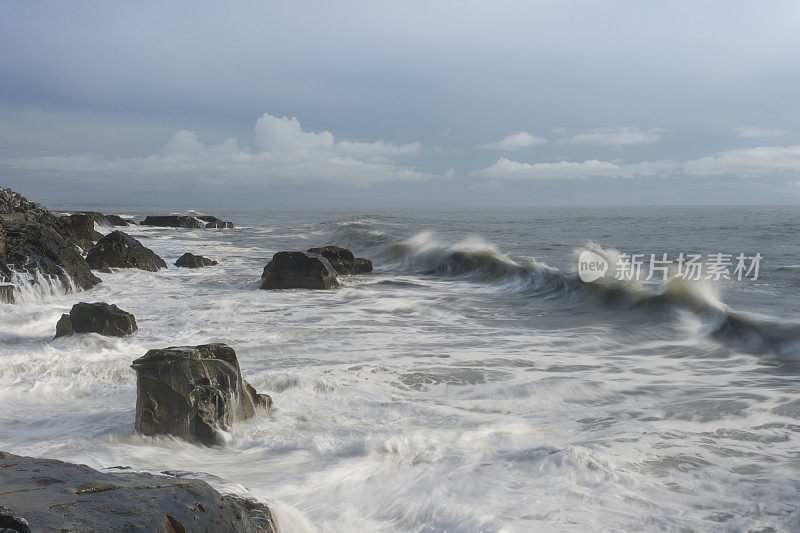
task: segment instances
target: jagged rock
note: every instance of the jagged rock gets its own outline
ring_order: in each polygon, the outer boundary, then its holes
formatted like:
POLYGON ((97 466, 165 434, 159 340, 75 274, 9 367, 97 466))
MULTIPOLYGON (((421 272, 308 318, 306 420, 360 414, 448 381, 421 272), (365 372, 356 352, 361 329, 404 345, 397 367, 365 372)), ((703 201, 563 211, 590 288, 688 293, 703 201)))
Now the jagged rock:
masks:
POLYGON ((214 216, 203 215, 201 216, 197 216, 197 218, 205 222, 206 222, 205 228, 209 228, 230 229, 234 228, 234 224, 228 221, 224 221, 214 216))
POLYGON ((315 289, 332 289, 339 285, 336 272, 326 258, 319 255, 300 252, 291 252, 285 251, 276 253, 263 270, 261 289, 292 289, 296 288, 315 289))
POLYGON ((0 282, 7 280, 13 275, 12 270, 27 272, 39 272, 45 275, 58 277, 65 288, 70 288, 73 282, 78 288, 89 289, 102 281, 93 275, 87 263, 76 249, 71 230, 52 213, 35 203, 8 189, 0 188, 0 282))
POLYGON ((237 421, 253 417, 258 407, 269 408, 273 402, 269 396, 258 394, 252 386, 243 380, 235 350, 223 344, 204 345, 150 350, 142 357, 134 361, 132 365, 137 374, 136 430, 146 435, 168 434, 210 445, 223 443, 222 433, 237 421))
POLYGON ((187 228, 201 228, 205 227, 205 223, 194 216, 170 215, 164 215, 162 216, 147 216, 143 222, 142 220, 141 225, 148 226, 166 227, 187 228))
POLYGON ((76 243, 85 250, 90 250, 95 242, 104 236, 95 230, 95 219, 92 214, 77 214, 65 215, 59 218, 64 230, 61 234, 66 233, 72 241, 76 243))
POLYGON ((167 266, 164 260, 158 256, 151 250, 143 246, 139 241, 123 232, 116 230, 99 240, 87 255, 86 260, 90 267, 94 269, 113 268, 136 268, 149 271, 156 271, 167 266))
POLYGON ((54 338, 73 335, 75 332, 72 323, 71 318, 69 314, 62 314, 56 325, 56 333, 54 338))
POLYGON ((58 322, 56 328, 56 338, 61 336, 70 335, 74 333, 98 333, 105 336, 113 336, 120 337, 132 334, 138 330, 134 315, 120 309, 116 305, 104 303, 86 303, 82 302, 74 305, 68 315, 64 314, 58 322))
POLYGON ((14 289, 14 285, 6 284, 0 286, 0 303, 6 303, 10 304, 15 302, 14 289))
POLYGON ((0 485, 3 495, 0 510, 0 531, 5 527, 25 533, 30 531, 97 532, 135 531, 146 533, 177 533, 186 531, 207 533, 230 532, 253 533, 275 533, 276 526, 268 507, 262 503, 235 496, 223 496, 204 481, 183 476, 177 477, 123 471, 111 473, 100 472, 87 466, 68 463, 57 460, 20 456, 0 451, 0 485))
POLYGON ((189 268, 198 268, 208 266, 213 266, 218 264, 217 261, 206 258, 198 255, 194 255, 190 253, 185 253, 175 262, 175 266, 189 268))
POLYGON ((370 260, 362 258, 356 258, 352 252, 348 249, 328 245, 328 246, 316 248, 310 248, 307 252, 318 254, 329 261, 338 274, 345 275, 367 273, 373 270, 372 263, 370 260))

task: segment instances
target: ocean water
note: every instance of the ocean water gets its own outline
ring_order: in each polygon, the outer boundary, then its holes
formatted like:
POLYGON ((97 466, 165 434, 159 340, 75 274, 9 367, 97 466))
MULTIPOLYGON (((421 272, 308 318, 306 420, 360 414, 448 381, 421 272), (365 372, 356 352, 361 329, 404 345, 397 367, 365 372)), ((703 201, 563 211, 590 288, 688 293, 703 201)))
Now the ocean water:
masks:
MULTIPOLYGON (((0 449, 22 454, 53 457, 106 469, 121 465, 154 472, 167 470, 193 472, 222 490, 254 496, 272 505, 282 531, 571 531, 599 530, 798 531, 800 527, 800 268, 798 208, 567 208, 290 210, 284 209, 193 209, 236 222, 235 230, 198 230, 131 227, 126 230, 171 264, 187 250, 219 260, 219 266, 196 270, 171 268, 155 273, 127 269, 99 276, 105 281, 90 292, 66 294, 58 285, 26 293, 21 304, 0 306, 0 449), (236 348, 245 378, 276 401, 272 412, 235 426, 224 447, 206 448, 167 437, 147 438, 134 434, 135 376, 129 363, 151 348, 222 341, 236 348), (582 283, 575 276, 577 252, 586 248, 607 253, 762 253, 760 279, 604 285, 582 283), (376 263, 373 274, 343 278, 344 286, 336 291, 258 291, 260 272, 274 252, 328 244, 343 245, 376 263), (140 332, 123 340, 84 335, 52 340, 57 319, 77 301, 113 302, 136 316, 140 332)), ((189 209, 103 207, 104 211, 136 217, 189 209)))

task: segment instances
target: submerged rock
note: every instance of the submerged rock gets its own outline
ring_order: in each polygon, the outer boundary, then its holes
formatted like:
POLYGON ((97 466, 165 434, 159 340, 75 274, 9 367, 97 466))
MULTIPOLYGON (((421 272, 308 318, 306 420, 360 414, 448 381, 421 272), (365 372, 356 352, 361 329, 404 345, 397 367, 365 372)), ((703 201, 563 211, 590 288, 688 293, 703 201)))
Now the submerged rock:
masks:
POLYGON ((339 285, 336 272, 326 258, 319 255, 300 252, 291 252, 285 251, 276 253, 263 270, 261 289, 293 289, 297 288, 314 289, 332 289, 339 285))
POLYGON ((134 315, 120 309, 116 305, 104 303, 87 303, 81 302, 73 306, 69 314, 64 314, 58 322, 56 328, 55 338, 76 333, 98 333, 105 336, 113 336, 120 337, 132 334, 138 330, 134 315))
POLYGON ((92 269, 115 268, 136 268, 149 271, 156 271, 167 266, 164 260, 158 256, 151 250, 143 246, 139 241, 127 234, 117 230, 103 237, 91 250, 85 259, 92 269))
POLYGON ((206 225, 204 222, 193 216, 173 215, 162 215, 160 216, 147 216, 144 221, 141 222, 141 225, 148 226, 164 227, 187 228, 202 228, 206 225))
POLYGON ((352 252, 348 249, 338 247, 329 245, 329 246, 308 249, 307 252, 318 254, 328 260, 339 275, 346 275, 366 273, 373 271, 372 263, 370 260, 362 258, 356 258, 352 252))
POLYGON ((71 230, 51 212, 28 200, 23 196, 8 189, 0 188, 0 282, 10 280, 14 271, 31 273, 38 272, 47 276, 57 277, 65 288, 70 289, 74 285, 82 289, 89 289, 102 281, 93 275, 87 263, 75 247, 76 243, 71 230))
POLYGON ((206 258, 198 255, 194 255, 190 253, 185 253, 175 262, 175 266, 187 268, 198 268, 208 266, 213 266, 218 264, 217 261, 206 258))
POLYGON ((168 434, 210 445, 221 444, 224 440, 222 433, 237 421, 250 418, 256 414, 257 408, 269 408, 273 402, 269 396, 257 393, 253 387, 242 378, 236 352, 230 347, 223 344, 202 345, 149 350, 144 356, 134 361, 132 365, 137 374, 136 430, 145 435, 168 434))
POLYGON ((4 492, 0 511, 0 531, 11 530, 25 533, 31 531, 132 531, 152 533, 205 532, 276 533, 275 523, 268 507, 256 501, 234 496, 223 496, 204 481, 196 479, 129 472, 104 473, 85 466, 49 459, 26 457, 0 451, 0 486, 4 492))

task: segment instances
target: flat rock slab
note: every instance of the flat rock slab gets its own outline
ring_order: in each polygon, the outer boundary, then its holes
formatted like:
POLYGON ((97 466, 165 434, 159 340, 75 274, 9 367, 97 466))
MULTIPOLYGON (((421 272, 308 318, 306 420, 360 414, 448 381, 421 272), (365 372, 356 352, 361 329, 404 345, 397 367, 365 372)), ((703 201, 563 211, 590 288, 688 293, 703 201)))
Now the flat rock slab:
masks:
POLYGON ((0 510, 0 523, 23 519, 34 532, 86 532, 90 531, 176 533, 185 531, 214 533, 231 532, 275 533, 274 522, 267 505, 233 496, 223 496, 204 481, 196 479, 179 478, 132 472, 104 473, 85 466, 55 460, 20 456, 0 451, 0 496, 2 503, 0 510))

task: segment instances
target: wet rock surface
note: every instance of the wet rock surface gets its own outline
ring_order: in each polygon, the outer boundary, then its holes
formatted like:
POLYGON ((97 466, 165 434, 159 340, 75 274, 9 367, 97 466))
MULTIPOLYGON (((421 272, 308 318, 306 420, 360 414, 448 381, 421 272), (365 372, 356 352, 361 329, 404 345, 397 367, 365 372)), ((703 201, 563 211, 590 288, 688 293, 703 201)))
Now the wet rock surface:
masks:
POLYGON ((20 456, 0 451, 0 486, 2 490, 2 506, 0 510, 0 527, 11 527, 11 531, 78 532, 98 531, 117 532, 131 531, 160 533, 199 532, 276 533, 275 523, 268 507, 256 501, 234 496, 223 496, 204 481, 185 477, 174 477, 132 472, 104 473, 85 466, 55 460, 20 456))
POLYGON ((366 273, 373 271, 372 261, 364 258, 356 258, 352 252, 348 249, 330 245, 328 246, 308 249, 307 252, 320 255, 329 261, 338 274, 343 275, 348 275, 366 273))
POLYGON ((0 284, 0 303, 15 303, 14 286, 9 284, 0 284))
POLYGON ((197 218, 205 222, 206 222, 205 228, 212 229, 212 228, 221 229, 230 229, 234 228, 233 222, 228 221, 224 221, 214 216, 203 215, 201 216, 197 216, 197 218))
POLYGON ((104 303, 87 303, 81 302, 73 306, 69 314, 63 314, 56 326, 56 338, 77 333, 98 333, 105 336, 123 337, 139 330, 134 315, 122 310, 115 305, 104 303))
POLYGON ((206 258, 202 256, 185 253, 175 262, 175 266, 187 268, 199 268, 207 266, 213 266, 218 264, 217 261, 206 258))
POLYGON ((59 278, 64 287, 70 288, 73 281, 78 288, 89 289, 102 281, 93 275, 87 263, 75 247, 77 243, 71 229, 51 212, 19 194, 8 189, 0 188, 0 283, 11 278, 14 270, 31 273, 38 272, 45 275, 59 278))
POLYGON ((158 215, 156 216, 147 216, 140 224, 144 226, 168 227, 183 228, 204 228, 206 224, 204 222, 193 216, 177 215, 158 215))
POLYGON ((261 289, 269 290, 278 289, 331 289, 339 286, 336 272, 327 259, 320 255, 301 252, 293 252, 286 251, 276 253, 263 270, 261 289))
POLYGON ((92 269, 117 268, 136 268, 149 271, 156 271, 167 266, 164 260, 157 255, 151 250, 142 245, 139 241, 123 232, 116 230, 105 236, 94 246, 86 257, 86 261, 92 269))
POLYGON ((209 344, 203 345, 149 350, 144 356, 134 361, 132 365, 137 374, 136 430, 145 435, 168 434, 210 445, 220 444, 224 442, 223 432, 237 421, 253 417, 259 408, 268 409, 273 402, 269 396, 257 393, 253 387, 242 378, 235 350, 224 344, 209 344))
POLYGON ((70 236, 71 240, 76 243, 85 250, 90 250, 93 246, 94 242, 101 239, 103 235, 95 230, 95 218, 90 214, 73 214, 61 216, 59 220, 66 233, 70 236))

